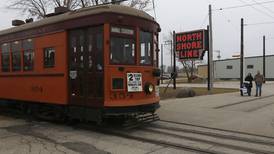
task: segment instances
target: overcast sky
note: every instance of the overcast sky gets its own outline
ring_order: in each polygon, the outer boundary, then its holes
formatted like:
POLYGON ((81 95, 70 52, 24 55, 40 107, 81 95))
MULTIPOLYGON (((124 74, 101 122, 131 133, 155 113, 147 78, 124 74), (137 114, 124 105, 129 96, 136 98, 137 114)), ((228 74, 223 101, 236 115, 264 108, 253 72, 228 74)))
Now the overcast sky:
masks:
MULTIPOLYGON (((162 28, 161 37, 167 36, 169 32, 174 30, 177 32, 187 31, 197 29, 205 28, 208 23, 208 5, 212 4, 213 9, 224 8, 234 6, 249 4, 253 4, 257 2, 261 2, 272 1, 270 0, 155 0, 157 20, 162 28)), ((232 55, 240 52, 240 19, 244 18, 246 24, 260 23, 265 22, 274 22, 274 2, 261 5, 257 5, 233 9, 225 9, 221 11, 213 11, 213 16, 214 50, 220 50, 221 52, 222 59, 227 58, 231 58, 232 55)), ((263 24, 265 25, 247 26, 245 28, 245 53, 247 56, 262 55, 262 36, 265 35, 267 39, 266 44, 266 54, 274 54, 274 24, 263 24)), ((25 17, 15 10, 9 10, 5 9, 6 1, 1 0, 0 5, 0 30, 10 27, 12 19, 24 19, 25 17)), ((154 16, 153 11, 148 12, 154 16)))
MULTIPOLYGON (((270 0, 155 0, 156 6, 157 19, 162 28, 162 37, 170 31, 174 30, 177 32, 186 31, 196 29, 205 28, 208 23, 208 5, 212 4, 213 9, 223 8, 248 4, 251 4, 269 1, 270 0)), ((265 22, 274 22, 274 2, 269 4, 251 6, 234 9, 229 9, 221 11, 213 11, 214 50, 220 50, 222 58, 231 58, 233 54, 239 53, 240 49, 240 22, 241 18, 245 18, 245 23, 249 24, 265 22)), ((262 55, 262 38, 264 34, 268 40, 266 42, 266 54, 274 54, 274 23, 271 24, 257 25, 245 27, 245 53, 247 56, 262 55)))

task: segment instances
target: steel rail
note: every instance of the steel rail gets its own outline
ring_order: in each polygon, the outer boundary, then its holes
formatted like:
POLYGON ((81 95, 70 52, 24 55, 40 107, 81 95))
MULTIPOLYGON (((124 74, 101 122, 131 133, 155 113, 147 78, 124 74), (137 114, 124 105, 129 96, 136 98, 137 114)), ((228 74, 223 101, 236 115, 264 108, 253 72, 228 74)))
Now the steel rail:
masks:
MULTIPOLYGON (((151 144, 160 145, 165 147, 169 147, 173 148, 178 149, 189 151, 204 153, 211 154, 228 154, 226 153, 225 153, 213 150, 198 148, 200 147, 195 147, 181 144, 175 143, 170 142, 161 140, 156 140, 154 139, 137 136, 127 134, 123 132, 112 131, 108 130, 99 130, 101 133, 124 138, 138 141, 143 142, 149 143, 151 144)), ((98 130, 97 131, 98 133, 98 130)))
MULTIPOLYGON (((155 127, 151 126, 149 126, 147 127, 153 128, 165 130, 170 130, 179 132, 190 133, 196 134, 203 135, 211 137, 226 139, 230 140, 241 141, 249 143, 253 143, 257 144, 266 145, 274 146, 274 142, 268 141, 252 138, 238 137, 240 136, 228 135, 224 134, 216 133, 205 131, 195 130, 191 129, 179 128, 164 126, 156 125, 155 127)), ((228 133, 232 133, 230 132, 225 132, 228 133)), ((223 130, 222 132, 224 132, 223 130)))
POLYGON ((172 124, 183 125, 195 127, 199 128, 203 128, 212 130, 216 130, 226 132, 235 133, 244 135, 248 135, 251 136, 264 138, 274 140, 274 137, 267 136, 263 135, 256 134, 244 132, 239 131, 229 130, 219 128, 215 128, 206 126, 198 125, 187 123, 181 122, 177 122, 166 120, 160 120, 158 121, 172 124))
POLYGON ((269 96, 259 97, 261 98, 256 98, 248 100, 246 100, 234 103, 230 104, 223 105, 221 106, 214 107, 214 109, 220 109, 232 106, 241 104, 246 103, 253 102, 257 100, 260 100, 272 97, 274 97, 274 95, 267 95, 269 96))
POLYGON ((217 142, 212 141, 204 139, 193 137, 192 137, 181 135, 166 132, 150 129, 146 129, 144 130, 151 133, 155 133, 169 136, 177 138, 184 139, 188 140, 202 143, 211 144, 215 146, 217 146, 224 147, 224 148, 236 150, 241 151, 253 153, 260 154, 273 154, 274 152, 274 151, 259 150, 257 149, 246 147, 236 145, 228 144, 217 142))

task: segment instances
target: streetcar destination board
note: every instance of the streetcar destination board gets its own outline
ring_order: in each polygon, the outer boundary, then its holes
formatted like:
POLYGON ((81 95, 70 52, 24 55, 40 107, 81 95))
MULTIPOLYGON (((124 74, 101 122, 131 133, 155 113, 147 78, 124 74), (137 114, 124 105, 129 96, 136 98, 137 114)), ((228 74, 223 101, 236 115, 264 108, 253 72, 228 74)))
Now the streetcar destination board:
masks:
POLYGON ((140 73, 127 73, 127 86, 128 92, 141 92, 142 90, 142 74, 140 73))
POLYGON ((195 30, 197 31, 192 31, 180 33, 177 33, 175 37, 176 47, 176 49, 179 59, 196 59, 200 58, 200 57, 204 51, 208 50, 208 31, 206 30, 195 30))

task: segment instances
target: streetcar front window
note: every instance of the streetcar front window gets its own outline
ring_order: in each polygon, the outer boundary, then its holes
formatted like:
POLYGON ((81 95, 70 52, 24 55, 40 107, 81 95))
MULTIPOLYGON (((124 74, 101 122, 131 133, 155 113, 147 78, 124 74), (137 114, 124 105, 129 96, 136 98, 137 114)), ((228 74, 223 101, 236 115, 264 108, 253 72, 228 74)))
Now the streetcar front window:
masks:
POLYGON ((152 33, 141 31, 140 34, 140 45, 141 55, 140 64, 145 65, 151 65, 152 63, 152 33))
POLYGON ((135 64, 135 42, 133 39, 120 37, 112 37, 111 40, 111 50, 110 59, 112 64, 135 64))
POLYGON ((111 28, 112 37, 111 35, 111 40, 110 63, 113 64, 120 64, 131 65, 135 64, 135 45, 134 30, 129 28, 113 26, 111 28))

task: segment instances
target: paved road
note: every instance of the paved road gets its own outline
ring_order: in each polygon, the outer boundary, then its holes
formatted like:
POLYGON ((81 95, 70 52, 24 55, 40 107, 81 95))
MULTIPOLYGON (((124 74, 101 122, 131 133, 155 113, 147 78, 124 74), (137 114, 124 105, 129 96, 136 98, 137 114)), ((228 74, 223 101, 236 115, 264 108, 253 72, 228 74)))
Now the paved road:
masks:
MULTIPOLYGON (((78 128, 70 126, 60 125, 44 122, 29 122, 25 120, 0 115, 0 154, 70 154, 107 154, 111 153, 118 154, 178 154, 182 153, 182 151, 177 149, 169 148, 152 144, 146 143, 139 141, 127 139, 110 135, 107 135, 93 131, 88 129, 78 128)), ((184 151, 183 153, 189 154, 193 154, 193 152, 184 151)))
MULTIPOLYGON (((143 154, 150 153, 155 154, 182 153, 182 151, 165 147, 122 138, 98 133, 93 131, 80 129, 74 127, 62 125, 58 125, 45 122, 29 122, 23 119, 18 119, 0 115, 0 153, 9 154, 50 153, 86 153, 105 154, 109 153, 126 154, 143 154)), ((270 96, 274 93, 274 85, 272 82, 264 85, 263 97, 259 98, 251 97, 242 97, 237 93, 232 93, 215 95, 201 96, 192 98, 169 100, 161 101, 161 108, 158 112, 160 119, 178 122, 182 122, 205 126, 257 134, 274 137, 274 96, 270 96)), ((237 83, 219 83, 222 87, 237 86, 237 83)), ((191 154, 194 152, 183 151, 183 153, 191 154)))

